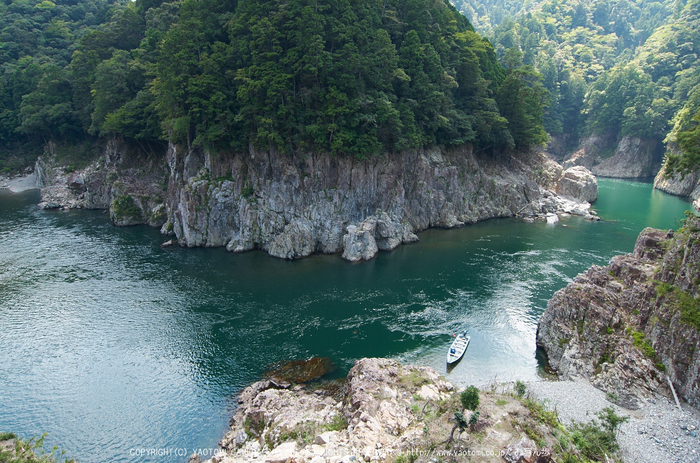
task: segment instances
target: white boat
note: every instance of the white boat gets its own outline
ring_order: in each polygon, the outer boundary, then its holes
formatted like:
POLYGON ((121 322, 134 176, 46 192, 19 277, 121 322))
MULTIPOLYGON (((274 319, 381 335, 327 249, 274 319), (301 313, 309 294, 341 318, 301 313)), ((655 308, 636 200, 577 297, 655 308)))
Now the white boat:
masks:
POLYGON ((465 332, 458 334, 449 349, 447 355, 447 364, 451 364, 456 362, 461 359, 465 352, 467 348, 470 341, 470 336, 467 335, 467 331, 463 331, 465 332))

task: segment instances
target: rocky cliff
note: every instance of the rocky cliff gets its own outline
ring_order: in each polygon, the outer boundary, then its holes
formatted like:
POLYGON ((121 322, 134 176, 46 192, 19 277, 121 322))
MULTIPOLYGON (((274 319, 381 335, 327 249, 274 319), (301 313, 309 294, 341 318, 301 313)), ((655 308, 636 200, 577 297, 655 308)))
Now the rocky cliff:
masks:
POLYGON ((64 165, 57 157, 55 143, 48 143, 45 154, 35 164, 35 173, 42 188, 42 198, 39 206, 44 209, 68 208, 73 209, 108 209, 114 223, 121 226, 139 224, 146 224, 156 227, 162 226, 166 219, 164 200, 167 186, 167 172, 166 165, 156 157, 152 159, 130 155, 127 146, 117 140, 110 140, 106 144, 102 155, 84 168, 78 169, 64 165))
MULTIPOLYGON (((353 158, 313 154, 298 156, 251 150, 244 154, 216 157, 206 152, 188 151, 171 145, 167 157, 171 175, 167 201, 168 221, 163 231, 172 231, 183 246, 224 246, 231 251, 238 252, 258 248, 274 256, 288 259, 307 256, 313 253, 343 253, 343 257, 352 261, 373 258, 379 250, 390 250, 401 244, 417 240, 415 233, 430 227, 454 227, 490 218, 520 215, 542 215, 576 207, 545 194, 547 188, 556 189, 565 174, 560 166, 535 153, 523 159, 511 158, 507 164, 477 157, 468 147, 449 151, 437 149, 384 155, 363 162, 353 158)), ((583 183, 585 201, 593 200, 597 194, 595 179, 588 173, 586 178, 578 176, 576 182, 583 183)), ((587 216, 587 207, 577 209, 587 216)), ((577 195, 572 188, 566 194, 577 195)))
POLYGON ((273 256, 289 259, 304 257, 314 253, 340 253, 349 261, 372 259, 380 250, 391 250, 401 244, 417 241, 415 233, 430 227, 455 227, 489 218, 519 216, 543 219, 561 212, 577 214, 596 220, 587 210, 597 196, 597 181, 587 170, 579 168, 566 171, 543 155, 532 153, 505 161, 476 156, 468 147, 447 151, 438 149, 385 155, 362 161, 352 158, 317 154, 289 155, 251 149, 248 153, 233 155, 216 155, 200 150, 186 150, 171 144, 165 156, 136 161, 123 143, 113 140, 108 143, 101 157, 83 169, 68 169, 57 160, 51 144, 35 168, 44 183, 41 206, 45 208, 108 208, 116 225, 144 223, 161 227, 164 234, 175 235, 182 246, 223 246, 236 253, 260 248, 273 256))
POLYGON ((590 170, 595 175, 604 177, 627 178, 643 178, 655 175, 660 168, 661 154, 661 147, 658 141, 651 139, 643 139, 636 137, 625 136, 619 141, 613 136, 592 135, 582 139, 577 150, 570 154, 563 163, 563 167, 583 166, 590 170), (612 156, 606 157, 604 153, 613 151, 612 156))
POLYGON ((537 335, 537 344, 545 350, 551 367, 563 378, 581 377, 590 379, 594 385, 608 392, 622 405, 634 408, 652 392, 670 392, 666 378, 668 376, 679 396, 696 406, 700 406, 700 309, 699 289, 700 279, 700 219, 690 216, 683 227, 676 232, 647 229, 641 233, 631 254, 614 257, 607 267, 594 266, 578 276, 567 287, 554 294, 540 320, 537 335))
POLYGON ((659 141, 652 139, 642 139, 637 137, 625 136, 620 140, 612 157, 602 160, 597 164, 592 167, 591 171, 596 175, 605 177, 628 178, 641 178, 654 176, 660 167, 661 148, 659 141))
POLYGON ((684 176, 675 174, 666 179, 666 166, 664 165, 656 176, 654 182, 654 188, 674 195, 688 197, 694 202, 694 206, 696 210, 700 210, 700 170, 688 174, 684 176))

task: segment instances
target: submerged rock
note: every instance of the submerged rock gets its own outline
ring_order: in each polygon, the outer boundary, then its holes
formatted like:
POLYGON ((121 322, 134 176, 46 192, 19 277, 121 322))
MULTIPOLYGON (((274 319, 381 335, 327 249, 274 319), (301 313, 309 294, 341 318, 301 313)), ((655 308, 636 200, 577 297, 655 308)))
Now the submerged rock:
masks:
POLYGON ((305 383, 322 377, 336 370, 337 366, 327 357, 314 357, 307 360, 297 360, 286 363, 268 372, 270 379, 278 383, 290 382, 293 383, 305 383))

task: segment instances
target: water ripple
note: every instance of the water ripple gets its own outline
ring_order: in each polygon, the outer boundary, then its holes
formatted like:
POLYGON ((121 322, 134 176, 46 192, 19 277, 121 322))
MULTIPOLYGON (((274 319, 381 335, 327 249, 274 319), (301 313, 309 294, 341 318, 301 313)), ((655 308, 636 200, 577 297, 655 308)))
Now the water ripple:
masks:
POLYGON ((188 448, 212 448, 222 436, 236 401, 231 397, 275 362, 318 355, 330 356, 344 374, 359 357, 387 356, 432 366, 457 384, 482 384, 495 380, 536 378, 538 369, 534 341, 537 321, 551 295, 592 264, 603 265, 618 252, 630 252, 642 225, 671 227, 676 216, 658 217, 676 210, 682 217, 684 203, 665 203, 667 196, 648 195, 663 207, 631 206, 622 201, 648 193, 651 187, 601 180, 601 197, 596 204, 600 217, 615 216, 616 222, 591 223, 572 217, 561 220, 565 227, 523 223, 512 219, 493 220, 454 230, 430 230, 420 234, 420 243, 402 247, 359 265, 350 265, 335 256, 316 256, 300 261, 280 261, 259 252, 232 254, 219 249, 158 248, 163 237, 148 227, 114 228, 100 211, 41 211, 36 208, 37 195, 0 196, 0 344, 3 354, 0 372, 3 410, 0 414, 0 428, 31 436, 48 432, 47 445, 59 445, 82 462, 187 461, 183 458, 134 457, 131 448, 188 448), (451 372, 445 370, 444 356, 453 334, 467 328, 473 340, 463 361, 451 372), (635 211, 645 208, 651 212, 639 219, 635 211))

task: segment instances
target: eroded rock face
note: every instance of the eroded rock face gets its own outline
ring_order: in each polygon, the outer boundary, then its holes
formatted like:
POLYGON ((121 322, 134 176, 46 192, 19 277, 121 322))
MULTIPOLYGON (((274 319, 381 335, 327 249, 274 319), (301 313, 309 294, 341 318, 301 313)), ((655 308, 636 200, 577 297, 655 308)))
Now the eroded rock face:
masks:
POLYGON ((115 139, 107 142, 103 156, 81 169, 73 169, 62 165, 56 161, 55 144, 48 143, 45 155, 36 162, 35 171, 42 186, 40 207, 44 209, 108 209, 115 225, 121 226, 144 224, 159 227, 165 223, 166 213, 164 202, 165 194, 162 183, 166 170, 165 165, 153 162, 135 167, 126 167, 122 165, 126 147, 115 139))
POLYGON ((582 166, 576 166, 568 168, 564 171, 562 179, 558 182, 556 191, 559 195, 581 202, 592 202, 596 200, 598 195, 598 185, 595 176, 586 168, 582 166))
POLYGON ((641 178, 653 176, 657 173, 660 166, 658 141, 650 139, 642 139, 637 137, 625 136, 618 144, 615 153, 612 157, 603 160, 598 164, 591 167, 591 171, 597 176, 621 178, 641 178))
POLYGON ((614 141, 608 137, 597 135, 591 135, 582 139, 578 149, 569 155, 565 161, 562 164, 565 169, 576 166, 582 166, 590 170, 593 168, 596 160, 596 154, 598 154, 614 141))
POLYGON ((506 162, 476 157, 467 145, 448 152, 438 149, 383 155, 364 161, 326 154, 290 155, 252 149, 237 155, 183 149, 172 144, 168 147, 165 167, 158 159, 126 167, 127 147, 116 139, 107 143, 103 156, 82 170, 74 170, 55 164, 54 145, 48 144, 48 154, 36 169, 44 184, 41 207, 108 209, 115 225, 147 224, 161 227, 162 234, 175 235, 179 244, 188 247, 224 247, 233 253, 261 249, 276 257, 290 259, 305 257, 315 253, 340 253, 349 261, 371 260, 380 251, 390 251, 402 244, 418 241, 417 232, 432 227, 452 228, 491 218, 521 216, 545 220, 548 214, 565 212, 597 220, 587 209, 597 193, 594 178, 582 171, 566 171, 541 153, 520 153, 506 162), (167 195, 163 190, 167 179, 167 195))
POLYGON ((607 267, 593 266, 586 272, 577 276, 567 287, 554 294, 540 320, 537 335, 537 344, 545 350, 551 367, 563 378, 584 377, 601 389, 617 396, 621 405, 634 408, 652 392, 669 393, 665 375, 669 375, 678 395, 696 406, 700 406, 700 338, 697 327, 682 316, 680 302, 684 296, 697 301, 700 276, 700 221, 692 217, 679 232, 646 229, 640 234, 632 254, 614 257, 607 267))
POLYGON ((469 416, 460 403, 460 392, 431 368, 402 365, 393 359, 366 358, 357 361, 342 384, 337 382, 279 388, 272 381, 260 381, 245 389, 239 397, 239 405, 231 422, 231 429, 220 443, 219 455, 204 463, 243 463, 300 462, 323 463, 380 462, 406 460, 428 461, 434 455, 456 455, 456 461, 463 461, 468 449, 475 455, 484 455, 479 461, 494 463, 503 462, 502 456, 509 455, 511 461, 526 461, 542 463, 553 461, 551 449, 558 441, 551 427, 542 423, 512 394, 505 395, 486 391, 480 391, 479 415, 468 432, 459 432, 454 416, 457 411, 469 416), (535 444, 526 435, 526 430, 536 429, 541 438, 535 444))
POLYGON ((368 161, 314 154, 299 156, 257 151, 251 148, 247 154, 213 156, 206 152, 187 151, 171 144, 167 155, 171 173, 167 202, 168 224, 184 246, 224 246, 235 253, 259 248, 274 256, 289 259, 304 257, 314 253, 343 253, 343 257, 351 261, 372 259, 379 250, 391 250, 401 244, 417 241, 415 233, 430 227, 454 227, 490 218, 514 216, 520 214, 546 214, 540 202, 546 188, 556 188, 556 184, 548 182, 561 178, 561 167, 534 153, 527 159, 513 159, 508 167, 475 156, 467 146, 447 153, 439 149, 383 155, 368 161), (560 172, 552 173, 555 164, 560 172))
POLYGON ((666 179, 666 168, 664 164, 654 180, 654 188, 678 196, 688 197, 692 200, 697 201, 700 197, 700 170, 688 174, 684 176, 678 174, 674 174, 666 179))
MULTIPOLYGON (((231 429, 219 445, 236 461, 245 455, 250 460, 263 457, 267 461, 266 452, 279 450, 290 433, 295 436, 312 422, 316 430, 343 421, 342 431, 319 432, 314 439, 311 453, 318 447, 322 455, 357 455, 373 461, 389 449, 405 449, 419 444, 423 438, 423 425, 409 407, 407 399, 419 394, 426 400, 439 401, 450 397, 455 388, 429 367, 404 366, 392 359, 361 359, 350 371, 342 391, 342 401, 320 391, 308 391, 300 387, 292 389, 278 389, 269 381, 260 381, 245 389, 239 399, 239 406, 231 422, 231 429), (268 448, 264 448, 261 442, 265 442, 268 448)), ((286 449, 295 452, 288 442, 286 449)), ((295 455, 299 459, 305 455, 295 455)))

